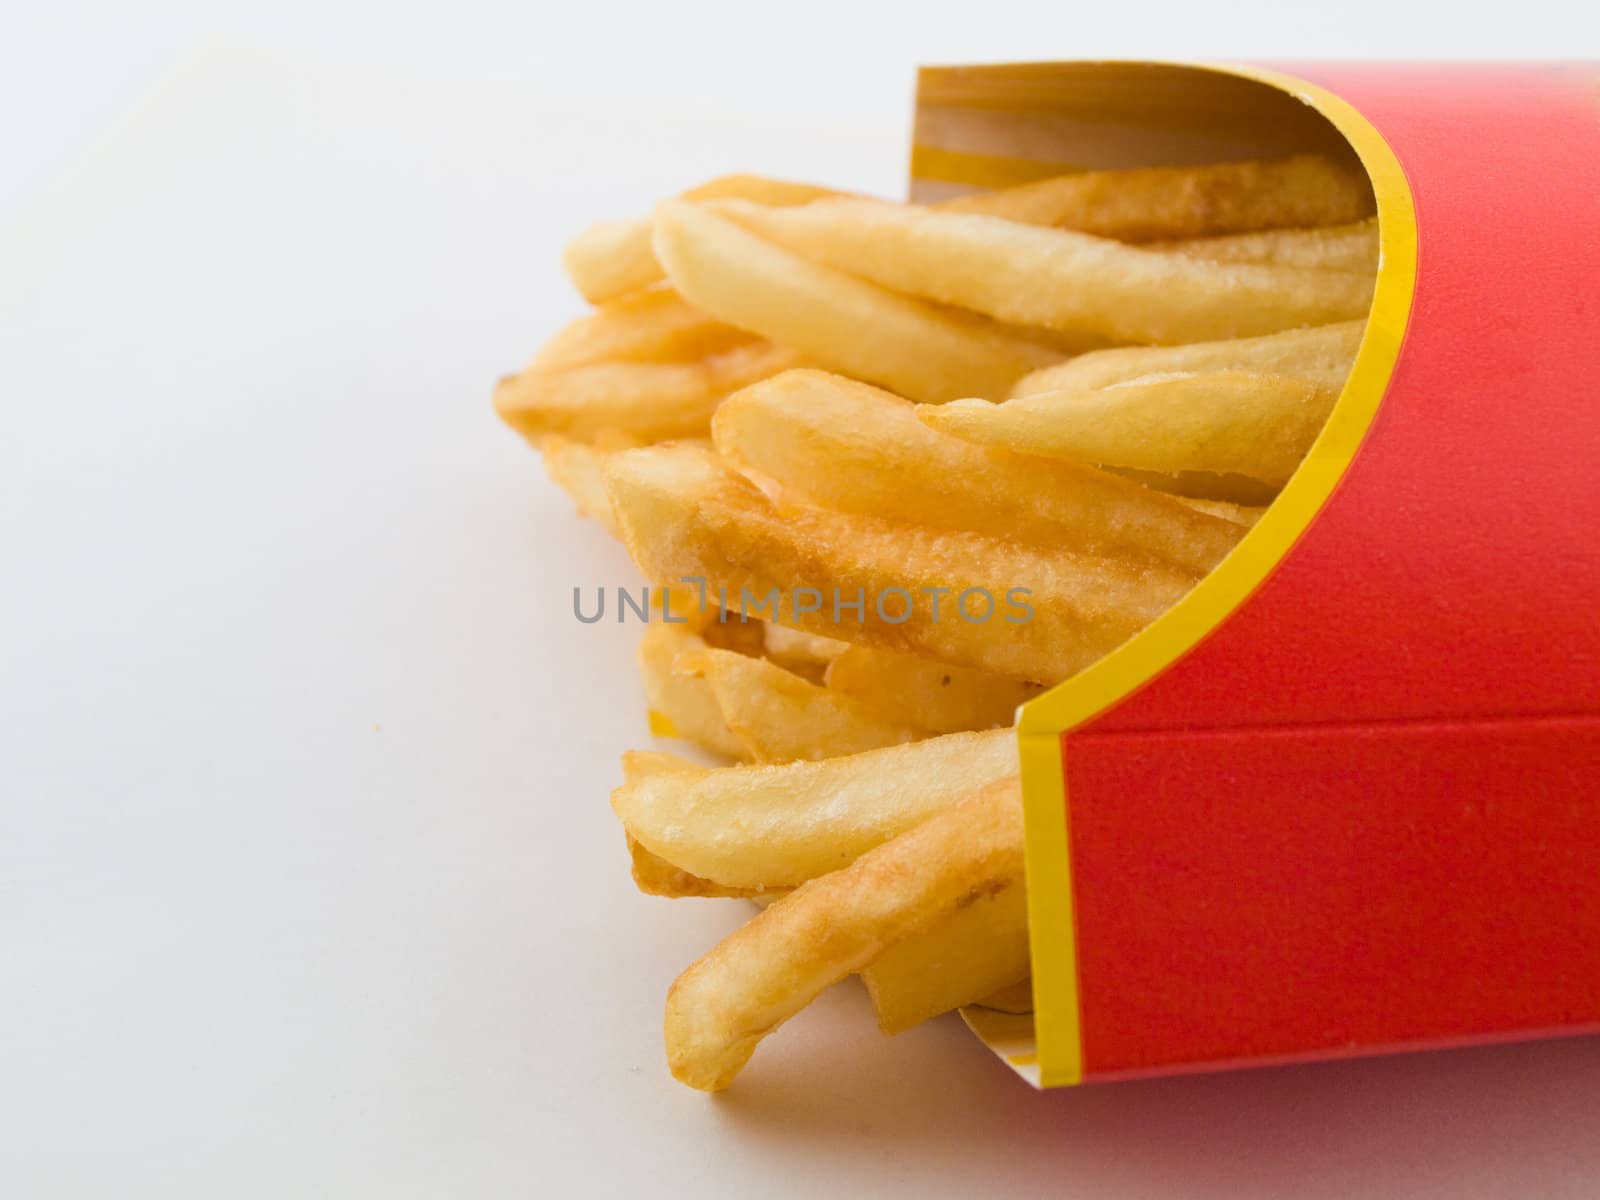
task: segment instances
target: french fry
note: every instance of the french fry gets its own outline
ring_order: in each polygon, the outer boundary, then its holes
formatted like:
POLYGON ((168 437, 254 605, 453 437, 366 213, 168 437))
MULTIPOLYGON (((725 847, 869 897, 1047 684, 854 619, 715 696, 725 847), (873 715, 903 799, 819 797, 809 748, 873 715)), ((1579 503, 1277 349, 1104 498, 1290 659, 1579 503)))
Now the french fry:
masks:
POLYGON ((567 244, 562 253, 562 265, 574 286, 591 304, 602 304, 659 282, 663 277, 651 249, 652 228, 649 219, 645 218, 600 222, 589 226, 567 244))
POLYGON ((1286 229, 1147 244, 1148 249, 1165 251, 1211 262, 1236 262, 1373 273, 1378 266, 1379 244, 1376 218, 1330 228, 1286 229))
POLYGON ((1031 978, 1026 978, 962 1007, 975 1007, 993 1012, 1014 1015, 1031 1015, 1034 1011, 1031 978))
POLYGON ((714 692, 707 680, 676 670, 677 659, 686 652, 706 649, 706 642, 686 625, 653 621, 646 625, 637 656, 652 732, 660 736, 682 738, 729 757, 744 760, 750 757, 744 741, 729 728, 714 692))
POLYGON ((951 211, 990 215, 1028 224, 1058 227, 1130 242, 1199 237, 1277 229, 1345 224, 1370 216, 1376 208, 1369 181, 1360 172, 1322 156, 1304 155, 1275 160, 1237 162, 1198 166, 1091 171, 1059 176, 1020 186, 949 200, 939 207, 951 211))
POLYGON ((1251 338, 1231 339, 1170 347, 1131 347, 1090 352, 1060 365, 1029 374, 1013 388, 1014 397, 1065 390, 1098 388, 1154 374, 1236 370, 1296 376, 1316 382, 1336 393, 1341 389, 1353 363, 1365 328, 1365 321, 1350 321, 1251 338))
POLYGON ((630 294, 570 323, 545 343, 530 366, 538 371, 551 372, 605 362, 682 362, 717 354, 752 340, 748 333, 718 321, 688 304, 670 288, 661 287, 630 294))
MULTIPOLYGON (((645 894, 675 898, 737 898, 776 897, 780 892, 760 892, 749 889, 723 887, 681 870, 650 852, 630 837, 625 840, 630 856, 633 878, 638 889, 645 894)), ((629 751, 621 756, 624 782, 636 784, 649 779, 668 776, 692 779, 706 774, 711 769, 674 755, 657 752, 629 751)))
MULTIPOLYGON (((599 305, 660 282, 665 276, 652 250, 653 226, 650 217, 593 224, 571 241, 563 251, 562 260, 568 276, 585 299, 599 305)), ((719 177, 681 194, 683 199, 701 201, 735 198, 775 206, 802 204, 818 198, 837 197, 842 193, 812 185, 743 174, 719 177)))
POLYGON ((494 405, 505 422, 528 438, 553 433, 589 442, 605 433, 620 431, 642 442, 705 435, 712 413, 725 396, 757 380, 799 364, 792 352, 756 340, 699 361, 682 363, 624 362, 596 363, 555 372, 532 369, 502 379, 494 391, 494 405))
POLYGON ((1250 505, 1221 500, 1179 496, 1180 501, 1195 509, 1233 522, 1246 528, 1252 527, 1266 511, 1265 505, 1250 505))
POLYGON ((1058 360, 1060 355, 1034 342, 1002 334, 990 324, 894 294, 771 245, 719 215, 685 202, 664 203, 656 213, 655 251, 678 291, 694 304, 724 321, 792 348, 807 359, 926 402, 939 402, 961 396, 1002 396, 1024 374, 1058 360))
POLYGON ((825 681, 829 690, 852 697, 887 720, 905 723, 937 734, 1004 727, 1013 724, 1018 708, 1044 691, 1044 685, 942 663, 924 657, 855 644, 845 649, 828 666, 825 681))
POLYGON ((1023 842, 1020 790, 1015 777, 989 785, 904 834, 860 856, 847 867, 811 881, 770 906, 687 969, 669 989, 664 1026, 668 1063, 676 1079, 701 1090, 719 1090, 731 1083, 761 1039, 837 980, 868 967, 890 948, 929 929, 960 908, 1018 884, 1022 874, 1023 842))
POLYGON ((620 528, 616 523, 604 480, 604 468, 607 458, 615 451, 552 434, 539 439, 538 446, 550 477, 575 503, 581 515, 594 519, 615 537, 621 538, 620 528))
POLYGON ((707 680, 727 725, 755 762, 776 763, 834 757, 912 741, 926 735, 916 728, 892 724, 849 696, 827 690, 771 662, 730 651, 710 648, 685 652, 676 660, 675 670, 707 680))
POLYGON ((1008 729, 979 733, 956 734, 824 760, 713 769, 699 775, 659 773, 628 780, 612 793, 612 806, 628 835, 658 858, 691 875, 728 888, 758 890, 796 885, 849 864, 858 856, 994 780, 1017 772, 1015 734, 1008 729))
POLYGON ((1196 471, 1238 474, 1280 487, 1297 466, 1324 423, 1337 395, 1312 382, 1289 376, 1232 371, 1157 375, 1096 389, 1038 393, 999 404, 973 400, 917 408, 917 415, 936 430, 983 444, 1081 462, 1173 473, 1196 471))
POLYGON ((612 800, 639 890, 656 896, 746 898, 763 911, 684 972, 667 996, 664 1038, 673 1075, 698 1089, 727 1087, 762 1038, 839 978, 860 973, 886 1034, 963 1006, 1030 1012, 1028 935, 1015 717, 1020 706, 1113 650, 1169 608, 1239 543, 1316 438, 1360 349, 1380 251, 1371 186, 1355 165, 1308 154, 1274 161, 1087 172, 928 206, 897 205, 754 176, 723 176, 661 204, 649 218, 592 226, 563 255, 578 290, 601 307, 554 334, 527 369, 496 387, 496 410, 541 451, 552 479, 622 542, 652 587, 639 661, 653 733, 686 738, 740 765, 710 768, 667 753, 627 753, 612 800))
POLYGON ((639 891, 645 894, 670 898, 753 898, 762 894, 754 889, 726 887, 698 877, 681 870, 647 850, 634 839, 628 837, 627 844, 630 856, 632 877, 639 891))
POLYGON ((848 647, 848 643, 834 638, 808 633, 768 622, 763 624, 765 656, 780 664, 801 673, 811 670, 820 671, 848 647))
MULTIPOLYGON (((1363 274, 1250 264, 1204 262, 1063 229, 1038 228, 995 217, 865 200, 828 200, 784 211, 728 201, 717 210, 747 230, 801 257, 902 293, 956 306, 1016 324, 1091 333, 1126 342, 1169 344, 1249 336, 1365 316, 1371 302, 1374 279, 1363 274)), ((737 322, 675 279, 684 295, 733 323, 737 322)), ((844 372, 893 386, 893 381, 876 379, 846 366, 844 372)), ((769 329, 757 329, 780 341, 793 342, 769 329)), ((815 347, 803 346, 819 362, 815 347)))
POLYGON ((1238 526, 1192 509, 1171 498, 1096 469, 972 444, 977 440, 942 435, 934 422, 920 423, 910 402, 867 385, 815 370, 794 370, 753 385, 727 399, 713 418, 713 441, 726 459, 771 479, 796 499, 824 507, 906 522, 1062 546, 1092 553, 1158 560, 1200 575, 1209 570, 1239 541, 1238 526))
POLYGON ((1188 503, 1222 504, 1239 511, 1262 511, 1277 497, 1280 487, 1239 474, 1196 471, 1169 473, 1133 468, 1109 466, 1105 469, 1151 489, 1171 495, 1188 503))
POLYGON ((624 783, 632 783, 667 775, 700 776, 714 769, 670 753, 655 751, 627 751, 620 757, 624 783))
POLYGON ((1196 579, 1192 573, 969 533, 934 530, 799 505, 778 505, 711 453, 691 447, 666 445, 619 453, 607 465, 608 489, 631 556, 648 578, 702 577, 733 595, 747 595, 767 609, 766 618, 810 632, 907 651, 1017 677, 1064 678, 1120 644, 1179 599, 1196 579))
POLYGON ((1003 888, 953 912, 921 934, 892 946, 861 973, 883 1033, 896 1034, 941 1014, 981 1000, 1028 977, 1030 966, 1025 888, 1020 876, 1003 888))
MULTIPOLYGON (((708 647, 732 651, 744 656, 760 657, 764 653, 765 637, 762 621, 749 619, 734 611, 723 610, 708 603, 698 631, 708 647)), ((700 603, 694 587, 686 589, 693 598, 692 605, 700 603)))

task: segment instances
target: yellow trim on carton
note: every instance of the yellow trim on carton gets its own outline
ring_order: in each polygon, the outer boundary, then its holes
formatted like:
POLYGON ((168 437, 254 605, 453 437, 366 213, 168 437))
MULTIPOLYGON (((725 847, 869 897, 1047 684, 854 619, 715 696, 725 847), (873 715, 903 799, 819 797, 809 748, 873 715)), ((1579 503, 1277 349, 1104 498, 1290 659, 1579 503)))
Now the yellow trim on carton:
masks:
POLYGON ((1042 1086, 1074 1084, 1083 1077, 1076 946, 1062 753, 1063 738, 1161 673, 1241 604, 1285 556, 1330 495, 1357 452, 1379 408, 1400 349, 1411 306, 1415 282, 1417 234, 1412 196, 1400 163, 1378 131, 1351 105, 1324 89, 1286 75, 1249 68, 1206 68, 1257 80, 1294 95, 1321 112, 1351 144, 1371 178, 1377 200, 1381 249, 1380 268, 1370 320, 1350 375, 1324 429, 1279 497, 1228 557, 1172 609, 1110 655, 1022 707, 1018 729, 1027 835, 1026 858, 1039 1079, 1042 1086))

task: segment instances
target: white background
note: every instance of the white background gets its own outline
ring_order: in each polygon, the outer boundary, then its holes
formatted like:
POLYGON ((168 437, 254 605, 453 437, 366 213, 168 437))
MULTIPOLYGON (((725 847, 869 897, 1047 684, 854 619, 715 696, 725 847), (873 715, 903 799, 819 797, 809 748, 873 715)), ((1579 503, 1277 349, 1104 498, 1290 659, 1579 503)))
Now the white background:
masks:
POLYGON ((633 630, 572 620, 570 588, 633 581, 623 555, 546 483, 536 462, 490 415, 488 386, 578 306, 555 267, 560 243, 588 219, 640 211, 654 196, 724 169, 755 169, 892 192, 904 163, 911 63, 1007 57, 1595 56, 1600 40, 1587 3, 1407 9, 1391 4, 1091 7, 1012 4, 578 7, 281 3, 257 6, 173 3, 9 5, 0 20, 0 1156, 0 1195, 26 1197, 973 1194, 994 1190, 1089 1196, 1592 1196, 1600 1186, 1600 1039, 1032 1094, 949 1019, 885 1041, 854 984, 835 991, 767 1043, 733 1092, 713 1101, 670 1082, 658 1049, 661 994, 677 971, 744 915, 738 905, 638 898, 606 800, 620 749, 648 743, 631 669, 633 630))

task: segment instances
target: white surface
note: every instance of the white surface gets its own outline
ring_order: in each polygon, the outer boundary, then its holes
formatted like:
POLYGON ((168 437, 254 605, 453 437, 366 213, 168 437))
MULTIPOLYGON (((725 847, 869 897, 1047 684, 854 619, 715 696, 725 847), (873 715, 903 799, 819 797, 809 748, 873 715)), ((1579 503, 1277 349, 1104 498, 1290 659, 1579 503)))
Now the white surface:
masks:
POLYGON ((1045 4, 1035 0, 929 0, 913 5, 836 0, 761 5, 742 0, 586 0, 574 4, 501 0, 143 0, 14 0, 0 7, 0 216, 20 203, 180 50, 203 38, 302 51, 446 79, 505 80, 552 97, 697 104, 710 110, 793 115, 803 106, 837 116, 896 114, 913 64, 1043 57, 1113 57, 1284 61, 1315 58, 1582 58, 1600 55, 1600 25, 1593 0, 1457 0, 1445 7, 1433 0, 1345 0, 1321 5, 1277 0, 1150 0, 1135 4, 1045 4))
POLYGON ((854 985, 840 988, 766 1044, 734 1092, 714 1101, 671 1083, 658 1048, 661 994, 677 971, 744 915, 738 906, 636 897, 606 798, 620 749, 647 743, 630 661, 636 630, 576 623, 570 588, 633 579, 622 554, 571 509, 488 410, 488 384, 576 306, 554 266, 560 240, 590 217, 626 214, 660 191, 732 166, 872 188, 897 186, 906 98, 838 119, 616 103, 575 112, 510 88, 432 85, 253 53, 193 58, 0 239, 0 1191, 6 1197, 978 1194, 1003 1191, 1104 1197, 1593 1196, 1600 1185, 1600 1039, 1033 1094, 950 1021, 881 1040, 854 985))

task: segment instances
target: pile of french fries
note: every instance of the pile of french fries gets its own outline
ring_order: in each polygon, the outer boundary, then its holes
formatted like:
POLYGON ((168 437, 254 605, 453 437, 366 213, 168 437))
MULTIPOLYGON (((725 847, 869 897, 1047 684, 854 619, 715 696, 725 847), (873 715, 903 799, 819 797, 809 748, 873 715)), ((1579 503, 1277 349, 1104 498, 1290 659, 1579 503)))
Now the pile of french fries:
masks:
POLYGON ((720 179, 660 204, 649 218, 592 227, 568 247, 565 268, 594 310, 553 336, 528 368, 499 382, 494 404, 585 514, 619 537, 674 619, 646 623, 639 661, 654 733, 687 740, 732 764, 711 767, 665 752, 628 752, 613 799, 639 889, 654 895, 752 899, 761 911, 682 974, 666 998, 665 1043, 673 1075, 697 1089, 725 1088, 762 1038, 837 980, 860 975, 886 1033, 975 1002, 1026 1009, 1029 962, 1014 714, 1020 705, 1114 649, 1175 603, 1231 550, 1294 470, 1331 409, 1358 349, 1374 285, 1379 246, 1369 183, 1356 169, 1318 156, 1282 160, 1073 174, 925 208, 744 175, 720 179), (977 620, 973 596, 1012 607, 977 620))

